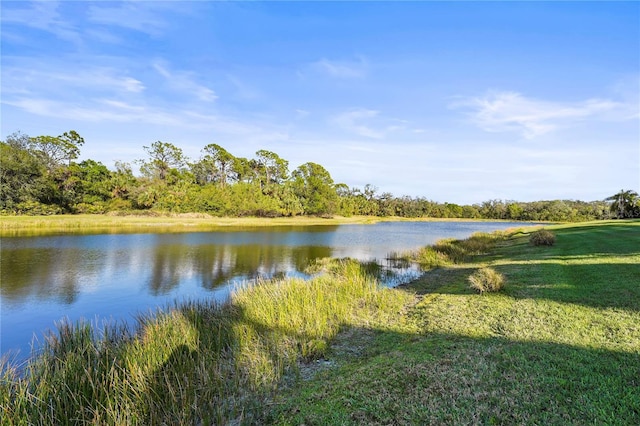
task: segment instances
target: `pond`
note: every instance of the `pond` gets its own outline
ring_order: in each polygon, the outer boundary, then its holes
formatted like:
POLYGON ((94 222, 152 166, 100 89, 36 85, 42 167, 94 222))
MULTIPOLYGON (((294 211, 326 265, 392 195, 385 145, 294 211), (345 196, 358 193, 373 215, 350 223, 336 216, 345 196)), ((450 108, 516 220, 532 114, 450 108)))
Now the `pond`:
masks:
MULTIPOLYGON (((105 320, 132 320, 136 314, 163 307, 176 300, 206 298, 227 299, 234 286, 259 278, 299 276, 306 277, 305 268, 317 259, 328 257, 349 257, 364 261, 375 261, 386 267, 393 267, 386 259, 390 253, 412 250, 432 243, 441 238, 466 238, 474 232, 525 226, 530 224, 503 222, 383 222, 371 225, 311 226, 220 230, 211 232, 72 235, 3 238, 0 250, 0 327, 1 331, 0 352, 15 361, 26 358, 30 354, 32 341, 37 345, 46 330, 54 328, 56 322, 65 319, 76 321, 82 318, 99 324, 105 320)), ((398 269, 395 280, 388 281, 385 285, 393 285, 416 276, 415 269, 398 269)))

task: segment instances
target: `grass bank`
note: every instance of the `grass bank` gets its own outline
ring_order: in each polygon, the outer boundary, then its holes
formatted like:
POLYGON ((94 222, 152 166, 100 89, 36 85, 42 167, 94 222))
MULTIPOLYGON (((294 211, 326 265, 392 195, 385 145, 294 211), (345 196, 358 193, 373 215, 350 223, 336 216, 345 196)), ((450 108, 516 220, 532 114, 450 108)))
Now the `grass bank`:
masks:
POLYGON ((139 316, 137 330, 111 324, 99 329, 85 323, 59 325, 58 333, 50 336, 39 354, 29 362, 22 374, 12 365, 4 363, 0 379, 0 416, 2 425, 25 424, 171 424, 175 425, 261 423, 264 410, 285 377, 300 377, 300 363, 325 357, 331 340, 345 327, 379 327, 410 301, 409 294, 381 288, 366 266, 354 261, 342 260, 326 263, 326 273, 310 281, 294 280, 268 282, 238 290, 229 303, 186 302, 153 314, 139 316))
POLYGON ((239 291, 230 303, 188 302, 139 319, 138 331, 111 325, 99 330, 85 324, 63 326, 21 376, 5 363, 0 382, 1 423, 5 424, 415 424, 640 424, 640 221, 618 221, 547 227, 557 236, 554 246, 532 246, 527 229, 510 235, 479 235, 466 241, 444 241, 407 256, 433 268, 416 282, 398 289, 380 289, 366 265, 347 260, 325 263, 326 274, 308 282, 294 280, 270 282, 239 291), (477 269, 489 266, 507 278, 503 292, 478 294, 469 288, 467 278, 477 269))
POLYGON ((496 220, 455 219, 413 218, 364 216, 354 216, 348 217, 336 216, 328 218, 306 216, 271 218, 245 217, 216 217, 205 214, 186 213, 182 214, 164 214, 150 212, 144 215, 129 215, 95 214, 36 216, 8 216, 0 215, 0 237, 49 235, 65 233, 82 234, 108 233, 175 232, 186 232, 209 231, 232 228, 243 229, 266 227, 329 226, 345 224, 371 224, 384 221, 494 221, 496 220))
POLYGON ((305 216, 285 218, 257 218, 253 217, 233 218, 223 218, 200 214, 154 215, 88 215, 83 215, 23 216, 0 216, 0 236, 21 236, 42 235, 58 233, 116 233, 139 232, 170 232, 207 231, 225 228, 248 228, 282 226, 303 226, 375 223, 383 219, 363 216, 323 218, 305 216))
POLYGON ((351 424, 452 424, 640 425, 640 221, 616 221, 547 227, 557 236, 556 245, 536 247, 530 244, 528 232, 517 233, 504 241, 491 253, 435 269, 403 290, 417 295, 412 305, 384 327, 354 327, 337 336, 321 370, 309 379, 280 394, 268 420, 272 424, 344 425, 351 424), (469 288, 468 278, 477 268, 491 266, 507 279, 504 291, 479 295, 469 288))

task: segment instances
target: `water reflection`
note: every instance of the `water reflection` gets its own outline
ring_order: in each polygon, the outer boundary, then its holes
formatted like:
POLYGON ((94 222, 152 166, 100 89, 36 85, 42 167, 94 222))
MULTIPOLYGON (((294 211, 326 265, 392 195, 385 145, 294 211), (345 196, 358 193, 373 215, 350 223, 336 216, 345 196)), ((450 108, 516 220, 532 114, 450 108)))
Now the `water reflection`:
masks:
POLYGON ((76 249, 61 251, 51 248, 46 249, 31 249, 3 250, 0 260, 0 280, 2 284, 2 298, 12 302, 17 302, 31 298, 42 300, 53 298, 64 304, 71 304, 75 302, 79 293, 80 279, 82 279, 85 285, 104 267, 102 259, 97 252, 87 251, 76 249), (83 264, 80 271, 77 267, 79 263, 83 264))
POLYGON ((0 299, 1 327, 0 353, 19 348, 25 357, 33 334, 40 335, 64 316, 73 321, 80 319, 131 319, 136 313, 167 305, 177 299, 195 299, 204 297, 227 298, 234 285, 258 278, 305 276, 304 270, 317 259, 329 257, 350 257, 363 261, 374 261, 381 265, 386 285, 393 286, 418 276, 419 272, 410 265, 388 259, 389 252, 401 252, 421 247, 444 237, 463 238, 476 231, 487 231, 514 226, 508 223, 462 222, 405 223, 362 225, 265 228, 186 233, 157 234, 151 233, 127 234, 71 235, 3 238, 0 248, 0 299))
POLYGON ((194 281, 204 290, 212 290, 232 282, 300 274, 314 259, 332 256, 332 248, 324 246, 279 246, 255 244, 243 245, 189 245, 182 235, 170 240, 163 236, 154 236, 158 244, 128 249, 111 249, 105 246, 102 250, 73 247, 64 249, 41 247, 10 249, 5 244, 0 261, 0 270, 3 304, 15 306, 35 300, 45 301, 51 299, 63 304, 73 304, 82 290, 90 292, 93 287, 115 281, 125 281, 139 288, 143 282, 150 295, 157 296, 172 293, 186 281, 194 281))

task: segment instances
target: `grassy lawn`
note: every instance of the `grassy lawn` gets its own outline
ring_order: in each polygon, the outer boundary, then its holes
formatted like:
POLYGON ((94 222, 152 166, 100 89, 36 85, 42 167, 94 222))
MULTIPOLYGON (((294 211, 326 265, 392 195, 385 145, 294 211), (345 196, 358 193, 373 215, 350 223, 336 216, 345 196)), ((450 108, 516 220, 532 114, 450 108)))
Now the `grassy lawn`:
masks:
POLYGON ((398 291, 415 293, 414 302, 406 309, 376 326, 348 327, 337 336, 325 359, 308 365, 309 373, 279 394, 264 422, 275 424, 549 424, 566 425, 605 424, 640 425, 640 221, 614 221, 565 226, 548 226, 558 239, 553 247, 530 246, 528 233, 521 233, 503 242, 489 255, 475 257, 473 261, 431 271, 418 281, 398 291), (480 295, 469 289, 467 278, 474 270, 489 265, 506 277, 504 291, 480 295))

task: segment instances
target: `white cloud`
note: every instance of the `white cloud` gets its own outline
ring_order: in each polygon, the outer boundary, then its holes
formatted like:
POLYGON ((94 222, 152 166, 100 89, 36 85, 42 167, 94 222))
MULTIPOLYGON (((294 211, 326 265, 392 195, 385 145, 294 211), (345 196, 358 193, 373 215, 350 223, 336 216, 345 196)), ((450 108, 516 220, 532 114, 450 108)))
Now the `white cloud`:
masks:
POLYGON ((363 123, 378 117, 379 113, 378 111, 366 109, 353 109, 335 116, 331 120, 331 122, 343 129, 364 137, 378 139, 384 137, 384 132, 372 128, 370 124, 363 123))
POLYGON ((153 64, 153 68, 162 76, 166 79, 170 87, 176 91, 184 93, 189 93, 194 96, 203 101, 211 102, 216 100, 217 96, 213 90, 196 82, 194 74, 189 72, 175 72, 169 71, 168 66, 160 61, 158 61, 153 64))
POLYGON ((88 20, 93 23, 109 26, 114 26, 145 33, 151 35, 160 35, 168 25, 167 21, 154 11, 156 7, 163 4, 160 2, 125 2, 115 6, 105 6, 99 3, 92 4, 88 11, 88 20))
POLYGON ((382 140, 390 134, 403 132, 406 134, 414 134, 416 129, 410 127, 410 122, 406 120, 395 118, 382 116, 379 111, 363 108, 354 108, 330 117, 329 122, 339 128, 353 134, 371 139, 382 140))
POLYGON ((357 61, 337 61, 324 58, 311 64, 310 68, 315 71, 328 75, 332 77, 344 79, 361 78, 367 75, 369 66, 367 61, 363 57, 359 57, 357 61))
POLYGON ((270 122, 266 123, 250 117, 238 119, 228 115, 203 113, 196 110, 188 109, 165 108, 140 102, 135 103, 112 99, 88 99, 81 103, 74 101, 63 101, 40 98, 21 98, 13 100, 2 100, 3 105, 17 108, 27 113, 42 117, 62 120, 69 123, 79 123, 105 126, 114 125, 118 128, 130 124, 143 128, 151 135, 157 128, 168 134, 199 134, 224 140, 241 141, 244 148, 251 146, 255 150, 264 148, 265 143, 286 142, 289 138, 286 128, 270 122))
POLYGON ((16 67, 4 66, 3 75, 2 87, 5 94, 10 93, 55 92, 66 93, 78 88, 84 89, 92 93, 98 92, 117 93, 139 93, 145 90, 145 85, 139 80, 123 74, 117 70, 105 67, 90 67, 83 69, 77 65, 71 72, 65 69, 55 69, 54 65, 50 64, 49 69, 38 69, 28 64, 16 67))
POLYGON ((607 99, 590 99, 579 102, 559 102, 540 100, 526 97, 518 92, 492 92, 482 97, 466 98, 451 104, 451 108, 465 108, 471 110, 470 115, 471 121, 487 132, 503 132, 512 131, 521 133, 524 137, 530 139, 566 127, 572 126, 581 121, 588 119, 604 119, 608 120, 629 118, 630 105, 607 99))
POLYGON ((5 24, 17 24, 37 29, 51 33, 60 39, 72 42, 79 45, 82 41, 78 27, 63 19, 58 10, 60 4, 56 1, 36 1, 31 3, 15 2, 12 6, 28 4, 28 7, 3 7, 1 20, 5 24))
POLYGON ((69 102, 39 98, 19 98, 14 100, 3 100, 2 104, 13 106, 21 109, 28 113, 46 117, 85 122, 111 122, 122 123, 133 122, 168 125, 181 125, 181 120, 176 115, 157 109, 148 108, 143 105, 135 105, 108 99, 87 100, 81 104, 77 102, 69 102))

